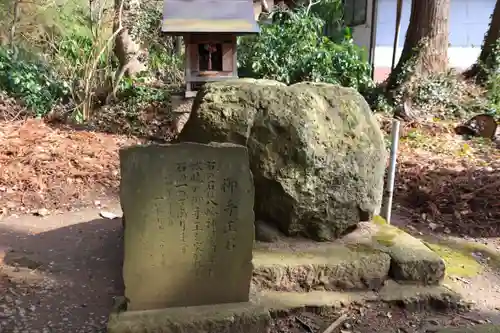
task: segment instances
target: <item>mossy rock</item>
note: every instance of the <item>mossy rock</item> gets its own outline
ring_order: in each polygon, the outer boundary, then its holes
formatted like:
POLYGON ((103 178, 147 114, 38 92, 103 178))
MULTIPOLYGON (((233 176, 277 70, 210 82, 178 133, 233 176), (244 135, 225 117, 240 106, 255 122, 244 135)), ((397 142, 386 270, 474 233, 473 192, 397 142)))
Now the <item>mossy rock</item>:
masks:
POLYGON ((386 153, 382 132, 366 101, 359 93, 352 89, 324 83, 303 83, 287 86, 274 81, 242 79, 206 84, 199 92, 195 100, 191 116, 180 135, 179 140, 205 143, 212 142, 231 142, 248 146, 255 187, 255 218, 271 223, 288 236, 302 235, 317 240, 331 240, 338 237, 360 221, 368 221, 380 207, 382 195, 386 153))
POLYGON ((373 218, 372 223, 376 224, 377 225, 387 225, 389 224, 386 219, 382 217, 379 215, 375 215, 373 218))
POLYGON ((438 284, 444 279, 446 266, 445 262, 437 253, 433 251, 420 240, 414 237, 400 229, 387 224, 381 224, 374 221, 377 226, 377 231, 372 237, 372 242, 380 246, 384 247, 391 258, 391 263, 390 276, 395 280, 429 285, 438 284))

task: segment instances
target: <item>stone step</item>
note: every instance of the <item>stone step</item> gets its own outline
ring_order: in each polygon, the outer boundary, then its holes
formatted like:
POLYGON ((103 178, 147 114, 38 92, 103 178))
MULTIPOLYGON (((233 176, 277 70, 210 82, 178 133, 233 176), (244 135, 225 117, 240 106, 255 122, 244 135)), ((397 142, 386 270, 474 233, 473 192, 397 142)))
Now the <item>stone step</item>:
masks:
MULTIPOLYGON (((181 332, 197 333, 206 332, 246 333, 268 333, 278 312, 305 309, 334 309, 344 307, 354 303, 361 304, 368 302, 386 302, 405 306, 412 310, 438 306, 439 310, 460 307, 462 303, 459 295, 441 286, 409 286, 390 281, 378 292, 343 292, 323 291, 301 292, 286 292, 272 291, 252 292, 249 302, 243 303, 223 304, 155 310, 115 312, 111 314, 108 324, 108 333, 135 333, 158 332, 168 333, 181 332)), ((119 304, 115 308, 122 308, 119 304)))
POLYGON ((252 281, 258 290, 294 291, 325 290, 329 291, 342 290, 356 290, 377 289, 381 287, 388 276, 391 258, 388 254, 378 250, 368 249, 362 247, 356 248, 334 243, 328 244, 321 243, 313 247, 302 248, 298 247, 278 248, 268 247, 264 244, 256 246, 253 253, 254 272, 252 281))
POLYGON ((316 242, 304 240, 282 239, 278 242, 270 243, 257 242, 254 249, 253 256, 254 271, 253 276, 253 284, 260 290, 293 291, 325 290, 329 291, 344 290, 366 290, 379 289, 387 279, 391 278, 401 282, 425 285, 437 285, 443 280, 445 272, 445 263, 440 257, 419 240, 395 227, 370 222, 360 224, 358 229, 345 237, 334 242, 316 242))

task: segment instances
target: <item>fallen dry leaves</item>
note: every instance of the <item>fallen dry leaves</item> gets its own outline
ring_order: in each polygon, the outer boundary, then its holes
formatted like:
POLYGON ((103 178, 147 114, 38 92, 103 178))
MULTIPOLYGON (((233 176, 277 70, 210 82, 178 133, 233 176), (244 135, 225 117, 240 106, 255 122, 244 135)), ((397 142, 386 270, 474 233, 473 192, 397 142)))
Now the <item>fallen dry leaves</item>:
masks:
MULTIPOLYGON (((408 124, 403 127, 399 153, 395 195, 395 202, 411 209, 415 226, 427 228, 438 231, 484 237, 500 234, 500 151, 494 143, 475 140, 466 140, 454 134, 449 124, 439 123, 408 124)), ((0 214, 15 211, 28 211, 41 208, 54 209, 88 204, 97 197, 117 193, 119 182, 119 170, 118 151, 120 147, 140 142, 137 138, 86 131, 80 131, 66 127, 54 128, 40 120, 0 122, 0 214)))
POLYGON ((54 128, 39 120, 31 120, 10 122, 4 121, 0 122, 0 210, 19 211, 25 211, 36 208, 61 208, 84 203, 79 201, 89 200, 96 196, 103 194, 115 193, 119 183, 119 173, 118 152, 120 147, 136 143, 138 140, 122 136, 76 130, 68 127, 64 128, 54 128))
POLYGON ((25 108, 20 105, 15 99, 10 97, 4 92, 0 90, 0 121, 12 121, 21 119, 26 117, 27 113, 25 108))
POLYGON ((438 124, 434 123, 405 129, 400 144, 395 194, 396 201, 412 209, 414 224, 417 228, 429 228, 433 231, 478 237, 500 236, 500 151, 495 142, 477 139, 467 140, 454 134, 450 124, 438 124))

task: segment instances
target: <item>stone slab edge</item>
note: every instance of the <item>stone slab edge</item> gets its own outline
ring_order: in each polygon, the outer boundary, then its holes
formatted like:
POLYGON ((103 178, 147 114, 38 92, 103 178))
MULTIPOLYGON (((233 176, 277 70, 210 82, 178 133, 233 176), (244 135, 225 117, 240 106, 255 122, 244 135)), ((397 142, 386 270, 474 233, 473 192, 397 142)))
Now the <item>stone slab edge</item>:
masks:
POLYGON ((232 303, 203 306, 172 308, 157 310, 139 311, 135 311, 112 313, 109 319, 107 333, 145 333, 149 332, 164 333, 197 333, 216 332, 239 333, 267 333, 271 323, 271 317, 269 311, 259 305, 248 302, 244 303, 232 303))
POLYGON ((371 222, 361 222, 358 227, 358 231, 355 231, 344 240, 349 244, 363 244, 383 251, 389 254, 391 258, 391 268, 389 274, 390 278, 403 282, 425 285, 436 285, 443 281, 445 274, 445 262, 441 257, 429 248, 420 240, 407 233, 402 230, 390 225, 371 222))
POLYGON ((436 310, 459 309, 464 309, 468 307, 461 296, 455 292, 443 286, 414 286, 402 285, 392 281, 387 281, 386 285, 378 292, 371 291, 359 292, 349 292, 315 291, 299 293, 294 292, 262 291, 256 296, 261 304, 270 311, 276 311, 293 310, 305 307, 310 308, 340 308, 354 303, 381 302, 398 305, 410 310, 436 309, 436 310))
POLYGON ((453 306, 451 301, 460 302, 457 294, 442 286, 422 287, 410 287, 390 281, 379 293, 373 292, 337 292, 315 291, 302 293, 270 291, 266 291, 253 294, 250 302, 191 307, 173 308, 158 310, 119 312, 123 307, 124 298, 118 298, 108 323, 108 333, 145 333, 149 332, 168 333, 200 333, 213 332, 236 333, 268 333, 272 325, 272 315, 278 311, 290 311, 307 308, 333 309, 343 307, 353 303, 373 302, 377 301, 395 303, 406 306, 421 305, 425 302, 429 306, 439 305, 444 301, 445 306, 447 301, 453 306))
POLYGON ((440 256, 426 246, 422 241, 399 229, 388 225, 382 227, 380 231, 382 235, 378 234, 379 240, 383 242, 385 237, 391 238, 392 245, 387 246, 389 255, 391 256, 391 262, 390 277, 399 281, 428 285, 436 285, 443 281, 445 274, 445 262, 440 256))

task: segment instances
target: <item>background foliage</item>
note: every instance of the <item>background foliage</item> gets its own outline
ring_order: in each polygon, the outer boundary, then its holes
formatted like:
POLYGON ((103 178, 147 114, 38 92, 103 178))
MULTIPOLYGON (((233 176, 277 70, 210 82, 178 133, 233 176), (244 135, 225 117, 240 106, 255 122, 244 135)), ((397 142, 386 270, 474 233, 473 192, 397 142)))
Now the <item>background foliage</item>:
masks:
MULTIPOLYGON (((336 34, 337 40, 324 36, 325 21, 314 12, 302 7, 293 11, 283 10, 278 10, 272 14, 272 24, 261 24, 261 33, 256 36, 246 36, 239 39, 238 59, 241 76, 272 79, 291 84, 302 81, 310 81, 335 83, 361 90, 373 85, 371 78, 371 67, 367 61, 365 52, 353 43, 350 29, 339 26, 336 34)), ((331 21, 339 23, 340 19, 331 21)))
POLYGON ((51 68, 39 60, 33 59, 29 59, 29 55, 25 55, 23 52, 0 48, 0 87, 11 96, 18 98, 29 108, 33 110, 35 116, 42 116, 52 109, 53 105, 69 95, 69 87, 66 81, 62 80, 53 72, 51 68))
MULTIPOLYGON (((129 30, 130 34, 141 41, 141 47, 147 51, 148 71, 132 78, 126 77, 117 84, 116 100, 110 102, 107 98, 114 85, 119 65, 111 47, 105 48, 113 28, 113 0, 82 1, 71 0, 63 4, 49 0, 20 1, 17 19, 13 17, 15 1, 0 1, 0 21, 8 23, 0 26, 0 90, 22 102, 37 117, 48 115, 55 106, 60 107, 74 119, 80 120, 84 105, 90 106, 95 116, 104 111, 119 114, 124 110, 134 115, 154 104, 166 111, 170 106, 170 95, 181 88, 183 80, 183 55, 176 54, 173 39, 162 35, 160 30, 162 2, 158 0, 142 1, 129 30), (15 34, 11 34, 13 21, 15 34)), ((260 35, 240 37, 238 41, 238 61, 240 76, 273 79, 289 84, 304 81, 315 81, 335 83, 354 88, 363 93, 375 111, 393 112, 401 104, 401 100, 386 98, 383 86, 376 87, 371 78, 371 67, 367 61, 366 52, 354 44, 350 30, 343 23, 343 6, 341 0, 323 0, 309 8, 305 5, 292 10, 276 9, 270 14, 271 24, 261 24, 260 35)), ((423 110, 431 116, 441 118, 454 118, 482 112, 498 113, 500 109, 500 75, 494 70, 499 62, 496 56, 488 65, 488 74, 482 90, 460 80, 459 76, 450 73, 424 78, 417 78, 404 92, 411 96, 412 106, 423 110)))

